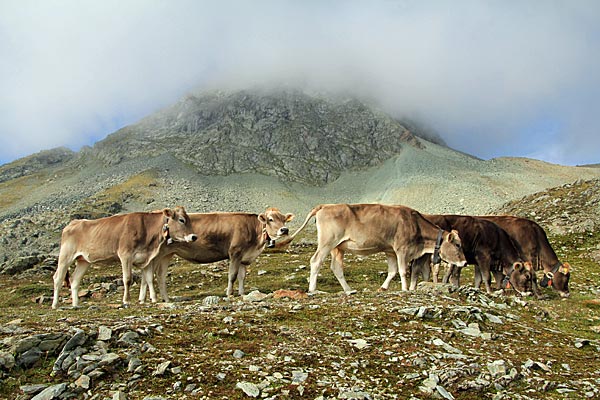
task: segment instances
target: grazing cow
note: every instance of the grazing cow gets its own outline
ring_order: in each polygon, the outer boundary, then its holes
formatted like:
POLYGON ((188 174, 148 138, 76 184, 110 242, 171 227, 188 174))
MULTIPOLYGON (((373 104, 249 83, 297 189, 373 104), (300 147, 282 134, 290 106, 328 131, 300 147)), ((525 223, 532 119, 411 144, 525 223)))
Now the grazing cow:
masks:
POLYGON ((315 292, 319 270, 327 255, 331 253, 331 269, 346 293, 353 293, 343 274, 343 257, 345 252, 366 255, 381 252, 387 254, 388 274, 380 289, 387 290, 391 281, 399 271, 403 290, 408 290, 407 269, 410 261, 419 257, 425 253, 439 252, 441 258, 457 265, 464 265, 466 261, 461 248, 461 239, 456 231, 448 232, 441 229, 426 219, 417 211, 404 206, 392 206, 376 204, 329 204, 316 206, 307 216, 302 226, 289 238, 288 243, 304 228, 313 216, 316 220, 318 243, 318 248, 310 260, 311 266, 309 285, 309 292, 315 292))
POLYGON ((544 276, 540 283, 542 287, 550 286, 555 289, 559 293, 561 297, 568 297, 570 293, 568 286, 571 268, 569 264, 560 262, 556 254, 549 243, 547 236, 543 228, 533 221, 525 218, 503 215, 505 216, 484 216, 478 217, 494 222, 506 231, 520 249, 523 259, 532 263, 534 270, 544 270, 544 276))
MULTIPOLYGON (((491 294, 491 278, 490 273, 494 273, 497 289, 501 289, 504 276, 517 292, 528 292, 532 289, 533 275, 528 266, 523 263, 520 253, 507 233, 497 225, 490 221, 470 216, 456 215, 424 215, 428 220, 446 230, 455 229, 461 235, 464 253, 468 264, 475 264, 475 286, 479 287, 483 280, 487 292, 491 294)), ((428 263, 428 260, 419 260, 418 263, 428 263)), ((423 268, 415 263, 416 269, 423 268)), ((447 281, 448 275, 443 280, 447 281)))
POLYGON ((73 220, 63 229, 57 270, 54 275, 54 295, 52 308, 57 308, 59 300, 59 291, 67 276, 68 268, 74 261, 77 263, 70 282, 73 308, 78 306, 78 293, 80 280, 91 263, 120 260, 122 266, 124 287, 123 304, 129 304, 129 289, 131 282, 132 269, 133 265, 143 268, 153 260, 171 252, 173 248, 172 243, 183 242, 194 242, 198 236, 193 233, 189 217, 183 207, 152 212, 139 212, 112 216, 95 220, 73 220))
MULTIPOLYGON (((246 268, 261 254, 265 247, 277 247, 276 239, 287 236, 290 230, 284 225, 293 219, 293 214, 283 214, 276 208, 269 208, 259 215, 248 213, 189 213, 193 230, 198 234, 199 239, 193 243, 181 243, 173 246, 173 253, 186 260, 196 263, 204 264, 229 259, 228 285, 226 292, 228 296, 233 294, 233 284, 238 280, 238 291, 239 295, 244 295, 244 282, 246 274, 246 268)), ((156 274, 161 295, 164 301, 169 302, 166 287, 166 278, 169 262, 173 254, 169 254, 164 257, 158 258, 153 265, 148 266, 143 272, 140 293, 140 302, 144 302, 147 285, 150 291, 151 300, 156 303, 157 299, 152 283, 153 272, 156 274)))

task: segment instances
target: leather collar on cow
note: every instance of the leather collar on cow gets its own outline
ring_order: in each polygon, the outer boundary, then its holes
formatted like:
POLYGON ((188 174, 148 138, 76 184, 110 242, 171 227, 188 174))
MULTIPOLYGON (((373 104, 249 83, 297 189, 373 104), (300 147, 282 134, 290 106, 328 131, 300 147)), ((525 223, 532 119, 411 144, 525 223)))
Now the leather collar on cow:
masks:
POLYGON ((555 273, 560 272, 566 275, 569 273, 568 263, 566 267, 565 264, 559 261, 555 265, 552 270, 545 273, 541 281, 540 282, 540 286, 545 288, 546 287, 552 286, 552 281, 555 273))
POLYGON ((441 228, 438 232, 438 233, 434 250, 432 261, 433 264, 439 264, 441 261, 441 257, 439 253, 441 245, 443 238, 443 232, 444 232, 441 228))

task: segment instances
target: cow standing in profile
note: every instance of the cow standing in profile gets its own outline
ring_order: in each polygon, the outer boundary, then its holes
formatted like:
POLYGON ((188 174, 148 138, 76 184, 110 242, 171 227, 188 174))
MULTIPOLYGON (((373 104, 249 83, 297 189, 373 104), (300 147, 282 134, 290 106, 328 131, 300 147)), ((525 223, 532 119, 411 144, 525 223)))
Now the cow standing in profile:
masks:
POLYGON ((193 243, 180 243, 173 246, 173 252, 157 259, 143 271, 139 299, 142 304, 145 300, 147 286, 149 288, 151 301, 156 303, 157 297, 153 287, 153 272, 157 277, 161 296, 165 302, 169 302, 166 287, 166 277, 170 260, 173 254, 193 263, 205 264, 229 259, 228 284, 226 292, 228 296, 233 294, 233 284, 238 281, 238 294, 243 296, 246 269, 263 251, 265 247, 278 247, 276 240, 288 236, 290 230, 284 225, 293 219, 293 214, 283 214, 276 208, 269 208, 262 214, 218 212, 214 213, 189 213, 193 230, 198 234, 198 240, 193 243))
POLYGON ((290 242, 299 232, 303 230, 311 218, 315 216, 318 236, 318 247, 310 262, 311 266, 309 284, 309 292, 315 292, 319 270, 326 257, 331 254, 331 269, 346 293, 354 293, 344 278, 343 267, 343 257, 345 252, 366 255, 382 252, 386 254, 388 265, 388 274, 380 289, 387 290, 391 281, 399 271, 402 283, 402 290, 408 290, 408 263, 426 253, 438 252, 442 259, 461 266, 467 262, 461 248, 461 239, 456 231, 444 231, 426 219, 416 210, 403 206, 392 206, 376 204, 330 204, 317 206, 310 211, 303 224, 286 242, 290 242))
POLYGON ((175 243, 196 241, 197 236, 193 231, 189 217, 183 207, 152 212, 140 212, 118 215, 92 220, 73 220, 63 229, 57 269, 53 277, 54 293, 52 308, 58 308, 60 289, 67 276, 68 268, 74 261, 76 265, 70 281, 72 301, 72 307, 78 307, 78 294, 81 278, 91 264, 110 261, 120 261, 122 266, 124 289, 123 304, 128 305, 130 298, 129 292, 132 279, 132 266, 144 268, 156 258, 161 258, 171 253, 175 243))
POLYGON ((502 216, 482 216, 478 217, 494 222, 506 231, 516 244, 525 260, 532 263, 534 270, 540 270, 544 271, 544 276, 539 284, 544 287, 550 286, 559 293, 561 297, 569 297, 570 294, 568 285, 570 277, 571 268, 569 264, 560 261, 549 242, 545 231, 540 225, 533 221, 525 218, 504 215, 502 216))
MULTIPOLYGON (((495 223, 475 217, 462 215, 438 215, 424 214, 425 218, 444 229, 454 229, 458 231, 462 239, 463 250, 468 264, 475 264, 474 286, 479 287, 483 281, 487 292, 491 294, 491 274, 494 274, 497 289, 501 289, 505 277, 505 284, 509 284, 519 293, 531 292, 533 286, 534 276, 530 266, 524 263, 521 255, 509 235, 495 223)), ((431 257, 425 257, 413 262, 413 273, 411 281, 411 288, 414 289, 419 272, 429 270, 428 266, 431 257)), ((450 269, 444 278, 444 282, 448 281, 450 273, 454 273, 454 284, 459 285, 460 267, 455 270, 450 269)), ((434 271, 434 281, 438 272, 434 271)), ((440 263, 436 259, 434 264, 440 263)))

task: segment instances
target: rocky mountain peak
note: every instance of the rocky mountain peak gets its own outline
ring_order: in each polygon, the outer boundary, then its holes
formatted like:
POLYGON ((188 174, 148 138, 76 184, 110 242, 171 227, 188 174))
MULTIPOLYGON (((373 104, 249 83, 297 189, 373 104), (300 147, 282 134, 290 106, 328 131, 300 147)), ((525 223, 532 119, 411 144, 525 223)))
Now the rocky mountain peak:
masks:
POLYGON ((93 147, 92 154, 104 162, 113 165, 132 158, 151 157, 167 153, 193 166, 203 175, 228 175, 238 173, 258 173, 286 180, 319 185, 335 180, 343 170, 364 168, 379 164, 402 151, 403 146, 422 147, 420 140, 400 122, 371 106, 354 98, 330 97, 307 94, 298 90, 275 90, 246 90, 234 92, 219 91, 187 95, 175 104, 111 135, 93 147))

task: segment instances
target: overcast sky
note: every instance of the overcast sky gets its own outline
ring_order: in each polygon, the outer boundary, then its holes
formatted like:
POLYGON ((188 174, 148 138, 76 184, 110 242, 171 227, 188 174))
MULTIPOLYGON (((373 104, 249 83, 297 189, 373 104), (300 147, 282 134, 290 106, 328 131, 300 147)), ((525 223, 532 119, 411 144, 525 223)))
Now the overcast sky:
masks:
POLYGON ((566 165, 600 163, 600 0, 396 1, 257 1, 143 0, 57 1, 0 0, 0 164, 43 150, 63 145, 77 150, 175 101, 191 90, 219 87, 233 89, 275 82, 328 91, 344 90, 378 100, 387 111, 397 116, 417 117, 438 131, 451 147, 486 159, 499 156, 526 156, 566 165))

